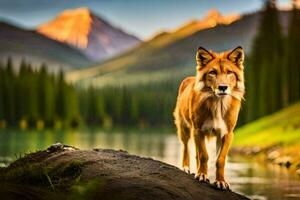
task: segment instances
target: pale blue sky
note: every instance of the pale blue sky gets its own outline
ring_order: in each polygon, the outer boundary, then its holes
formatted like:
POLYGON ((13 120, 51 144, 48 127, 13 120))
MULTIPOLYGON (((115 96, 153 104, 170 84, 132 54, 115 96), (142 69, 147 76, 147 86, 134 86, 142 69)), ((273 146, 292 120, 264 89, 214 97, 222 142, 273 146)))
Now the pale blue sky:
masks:
MULTIPOLYGON (((214 8, 218 9, 222 14, 239 13, 248 13, 260 9, 264 1, 262 0, 0 0, 0 16, 1 20, 7 20, 17 24, 26 28, 33 28, 51 19, 64 9, 68 9, 82 7, 88 7, 96 14, 105 18, 114 25, 119 27, 142 38, 146 38, 150 37, 155 33, 164 29, 173 29, 193 18, 199 19, 205 15, 209 9, 214 8)), ((289 3, 289 0, 278 0, 280 5, 285 5, 289 3)))

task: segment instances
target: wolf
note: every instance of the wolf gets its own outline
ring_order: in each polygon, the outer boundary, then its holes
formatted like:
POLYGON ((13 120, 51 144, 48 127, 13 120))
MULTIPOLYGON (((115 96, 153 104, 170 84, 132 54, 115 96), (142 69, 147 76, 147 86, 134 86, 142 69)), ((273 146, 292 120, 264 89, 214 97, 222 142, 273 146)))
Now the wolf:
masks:
POLYGON ((244 81, 244 51, 240 46, 235 49, 219 53, 209 51, 202 47, 199 47, 196 53, 196 75, 184 79, 180 84, 174 115, 178 136, 182 144, 182 166, 183 170, 189 173, 190 168, 190 160, 188 144, 190 138, 193 138, 196 151, 196 163, 197 169, 195 178, 201 182, 209 182, 207 174, 208 167, 207 163, 209 158, 206 146, 206 138, 216 137, 217 154, 216 165, 216 179, 214 184, 218 189, 225 190, 230 189, 229 183, 225 180, 224 175, 225 161, 234 135, 233 131, 236 125, 242 101, 244 97, 245 90, 244 81))

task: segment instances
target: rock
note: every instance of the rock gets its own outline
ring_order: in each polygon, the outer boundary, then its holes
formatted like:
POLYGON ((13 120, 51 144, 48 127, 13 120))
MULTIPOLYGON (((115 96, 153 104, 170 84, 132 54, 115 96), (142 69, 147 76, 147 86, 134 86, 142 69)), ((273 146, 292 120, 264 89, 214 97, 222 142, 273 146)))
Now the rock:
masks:
POLYGON ((279 151, 276 150, 272 150, 274 151, 270 151, 267 155, 267 159, 271 161, 272 161, 278 158, 280 155, 279 151))
POLYGON ((300 169, 297 169, 296 172, 297 175, 300 176, 300 169))
POLYGON ((252 154, 257 154, 261 152, 262 151, 260 147, 258 146, 256 146, 252 148, 252 154))
POLYGON ((131 155, 126 152, 106 149, 85 150, 81 150, 60 144, 55 144, 46 150, 26 155, 9 165, 8 167, 0 169, 0 193, 1 199, 56 199, 60 198, 75 199, 113 199, 117 200, 138 199, 144 200, 161 199, 167 200, 172 199, 183 199, 188 200, 197 199, 206 200, 215 199, 238 200, 247 198, 239 194, 229 191, 220 191, 215 189, 209 184, 200 183, 194 179, 192 175, 187 174, 175 167, 152 159, 131 155))
POLYGON ((280 166, 284 166, 288 168, 292 165, 292 158, 288 156, 282 156, 284 157, 279 157, 273 161, 275 162, 273 163, 280 165, 280 166))
POLYGON ((53 152, 61 150, 72 150, 70 151, 75 150, 79 150, 79 149, 72 146, 66 145, 64 145, 60 143, 57 143, 53 144, 49 147, 47 148, 47 152, 53 152))
POLYGON ((262 152, 262 149, 260 147, 256 146, 252 147, 245 147, 233 148, 231 149, 231 153, 240 154, 250 156, 256 155, 262 152))

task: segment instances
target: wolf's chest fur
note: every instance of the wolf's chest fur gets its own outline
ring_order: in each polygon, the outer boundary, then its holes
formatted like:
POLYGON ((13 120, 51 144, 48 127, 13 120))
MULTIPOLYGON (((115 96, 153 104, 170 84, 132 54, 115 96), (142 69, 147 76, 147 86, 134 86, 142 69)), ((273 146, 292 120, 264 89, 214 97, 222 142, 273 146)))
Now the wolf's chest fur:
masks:
POLYGON ((205 118, 201 127, 201 131, 205 132, 206 134, 213 135, 217 135, 221 137, 221 138, 226 134, 228 133, 228 127, 226 123, 225 116, 225 115, 230 107, 230 103, 231 99, 230 97, 222 97, 224 98, 210 100, 210 102, 205 106, 208 106, 208 110, 209 114, 207 115, 206 120, 205 118))

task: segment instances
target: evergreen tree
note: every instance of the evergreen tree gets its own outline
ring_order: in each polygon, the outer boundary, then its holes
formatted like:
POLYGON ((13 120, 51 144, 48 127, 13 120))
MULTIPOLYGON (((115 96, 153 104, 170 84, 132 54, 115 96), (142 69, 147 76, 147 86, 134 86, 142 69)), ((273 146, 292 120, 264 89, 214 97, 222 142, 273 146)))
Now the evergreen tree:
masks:
POLYGON ((87 104, 88 102, 87 109, 87 118, 88 122, 93 124, 94 123, 97 121, 97 110, 95 109, 96 101, 97 98, 96 97, 95 90, 93 86, 90 86, 88 90, 88 99, 87 104))
POLYGON ((31 126, 34 126, 36 121, 39 117, 39 105, 38 92, 38 88, 37 73, 32 70, 32 67, 29 63, 28 65, 28 72, 26 80, 26 89, 27 95, 26 93, 28 100, 28 104, 26 105, 27 109, 27 113, 28 117, 27 117, 31 126))
POLYGON ((5 118, 9 124, 13 125, 15 121, 15 98, 14 91, 15 85, 14 87, 15 81, 15 75, 13 71, 13 67, 12 60, 10 57, 7 59, 7 63, 6 68, 4 73, 3 82, 4 100, 5 109, 4 110, 5 114, 5 118))
POLYGON ((113 95, 114 95, 112 99, 111 99, 113 104, 112 111, 112 117, 114 122, 116 123, 120 123, 122 119, 123 113, 122 115, 123 103, 124 103, 123 99, 124 87, 120 87, 122 88, 118 90, 116 89, 113 90, 113 95))
POLYGON ((139 106, 140 106, 139 104, 137 94, 136 96, 133 92, 131 95, 130 101, 129 110, 130 115, 129 116, 131 123, 136 125, 137 123, 138 125, 139 119, 139 106))
POLYGON ((5 114, 4 110, 5 106, 4 91, 4 72, 5 74, 4 68, 2 63, 0 63, 0 121, 3 120, 5 120, 5 114))
POLYGON ((66 116, 65 110, 66 112, 65 103, 65 97, 64 93, 65 89, 64 76, 64 72, 61 70, 58 76, 58 79, 56 85, 56 115, 60 120, 64 120, 66 116))
POLYGON ((26 88, 26 84, 29 84, 26 82, 27 70, 27 65, 25 60, 23 58, 20 64, 20 67, 18 75, 16 82, 15 93, 16 113, 16 117, 17 121, 19 121, 26 118, 26 108, 28 104, 28 98, 26 88))
POLYGON ((296 1, 292 1, 294 6, 290 18, 289 30, 287 40, 287 60, 286 58, 287 65, 287 69, 288 73, 287 77, 288 83, 288 102, 291 103, 295 102, 295 101, 299 100, 300 96, 300 64, 298 56, 299 56, 300 36, 300 11, 296 6, 296 1))
POLYGON ((54 95, 54 83, 47 71, 47 66, 46 64, 42 64, 39 72, 38 83, 39 106, 39 108, 40 118, 44 120, 47 124, 51 124, 54 119, 55 104, 54 95))
POLYGON ((97 101, 95 110, 96 108, 97 118, 98 118, 100 123, 103 124, 105 119, 106 119, 107 115, 106 112, 106 108, 105 99, 101 94, 100 92, 97 96, 96 102, 97 101))
POLYGON ((79 111, 78 104, 79 106, 77 93, 73 85, 70 85, 66 84, 64 92, 64 98, 65 116, 65 121, 67 124, 65 125, 69 125, 76 126, 79 122, 79 111))
POLYGON ((261 15, 261 23, 258 30, 258 33, 254 41, 250 58, 250 65, 246 72, 246 79, 249 84, 247 88, 246 106, 248 111, 247 116, 248 121, 265 115, 275 111, 282 107, 283 103, 282 94, 282 86, 284 79, 281 74, 282 70, 281 68, 283 64, 282 61, 284 56, 283 41, 283 37, 282 35, 278 17, 278 11, 276 8, 275 1, 270 1, 266 1, 265 8, 261 15))

